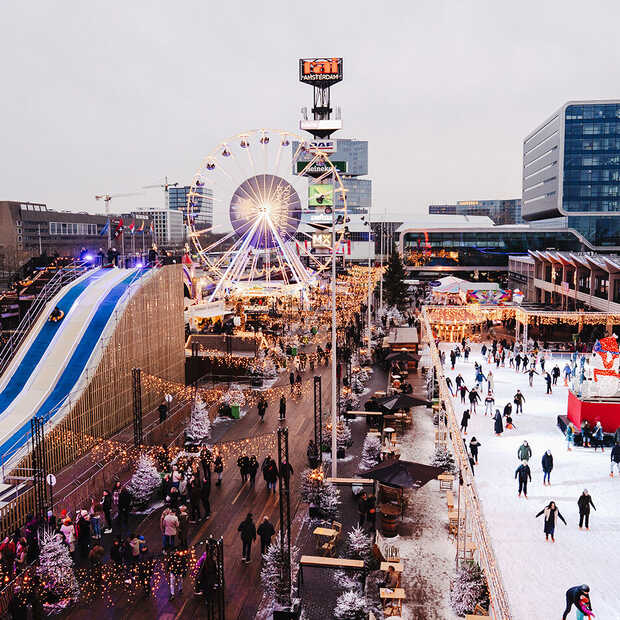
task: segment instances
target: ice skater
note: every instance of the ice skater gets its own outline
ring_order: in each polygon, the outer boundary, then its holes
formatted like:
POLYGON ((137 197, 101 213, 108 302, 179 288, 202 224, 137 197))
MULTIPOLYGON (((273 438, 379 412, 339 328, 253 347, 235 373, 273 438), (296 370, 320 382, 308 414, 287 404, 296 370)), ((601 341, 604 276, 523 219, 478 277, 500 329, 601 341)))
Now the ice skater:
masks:
POLYGON ((615 465, 617 474, 620 474, 620 443, 616 443, 613 448, 611 454, 610 478, 614 476, 613 470, 615 465))
POLYGON ((595 450, 594 449, 595 453, 599 447, 603 453, 604 451, 604 434, 602 426, 600 421, 597 421, 592 432, 593 442, 595 450))
POLYGON ((592 607, 589 594, 590 594, 590 587, 586 584, 581 585, 570 588, 566 591, 566 607, 561 620, 566 620, 571 610, 573 605, 583 614, 594 617, 592 611, 592 607))
POLYGON ((516 410, 515 412, 516 414, 523 413, 523 404, 525 401, 525 399, 523 395, 518 388, 517 391, 515 395, 514 396, 513 401, 516 406, 516 410))
POLYGON ((563 371, 564 377, 564 386, 568 386, 568 382, 570 379, 572 372, 570 364, 567 362, 564 367, 563 371))
POLYGON ((542 459, 543 479, 543 485, 547 485, 550 486, 550 475, 553 468, 553 457, 551 451, 547 450, 543 455, 542 459))
POLYGON ((501 436, 502 433, 504 429, 503 428, 503 423, 502 416, 498 408, 496 411, 494 418, 494 431, 496 435, 497 436, 501 436))
POLYGON ((475 387, 470 391, 469 398, 470 404, 470 408, 472 413, 475 414, 477 413, 476 409, 476 405, 479 400, 480 402, 480 396, 477 391, 475 387))
POLYGON ((464 433, 462 434, 467 435, 467 428, 470 417, 470 415, 469 410, 465 409, 462 415, 460 430, 464 433))
POLYGON ((487 396, 485 398, 485 410, 484 414, 492 416, 494 408, 495 402, 492 392, 489 392, 487 396))
POLYGON ((552 394, 552 378, 550 373, 546 371, 545 375, 546 389, 546 394, 552 394))
POLYGON ((472 458, 473 458, 476 465, 478 464, 478 450, 479 448, 482 444, 477 440, 475 436, 471 438, 469 445, 470 453, 472 458))
POLYGON ((547 541, 551 537, 552 542, 555 542, 554 533, 558 518, 567 525, 566 521, 559 511, 554 501, 552 501, 536 515, 536 518, 544 514, 544 531, 547 541))
POLYGON ((469 392, 468 388, 463 384, 458 388, 460 395, 462 404, 465 404, 466 400, 465 401, 467 392, 469 392))
POLYGON ((527 498, 527 489, 528 479, 531 483, 531 472, 527 461, 525 459, 517 469, 515 473, 515 479, 519 478, 518 479, 519 486, 518 489, 518 496, 519 498, 523 492, 526 500, 527 498))
POLYGON ((567 451, 571 451, 572 450, 571 445, 574 445, 575 428, 571 422, 569 422, 566 429, 567 451))
POLYGON ((590 505, 595 510, 596 510, 595 506, 590 495, 589 494, 587 489, 584 489, 583 493, 579 498, 577 502, 579 511, 579 529, 582 529, 585 521, 585 526, 586 530, 589 530, 589 525, 590 505))
POLYGON ((520 461, 524 461, 528 462, 532 455, 532 451, 531 448, 525 439, 518 449, 517 457, 520 461))
POLYGON ((449 390, 452 397, 456 396, 455 395, 452 381, 450 377, 446 377, 446 384, 449 390))

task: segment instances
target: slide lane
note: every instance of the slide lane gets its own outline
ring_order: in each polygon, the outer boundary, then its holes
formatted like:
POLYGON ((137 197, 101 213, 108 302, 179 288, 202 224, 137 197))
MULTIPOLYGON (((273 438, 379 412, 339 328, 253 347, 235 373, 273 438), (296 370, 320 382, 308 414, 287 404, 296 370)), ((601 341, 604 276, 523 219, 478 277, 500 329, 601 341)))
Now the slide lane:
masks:
MULTIPOLYGON (((130 285, 144 274, 145 270, 132 270, 129 274, 113 286, 98 303, 95 311, 91 315, 88 325, 79 333, 74 341, 70 357, 65 356, 66 363, 60 367, 47 358, 41 368, 41 382, 32 390, 25 390, 23 396, 19 398, 1 420, 0 442, 0 454, 5 455, 9 450, 12 454, 26 443, 30 429, 30 420, 33 416, 42 417, 53 417, 53 412, 68 396, 84 371, 97 344, 120 299, 130 285), (43 388, 43 383, 47 383, 47 389, 43 388)), ((49 352, 52 358, 54 351, 54 345, 49 352)))
POLYGON ((31 377, 35 368, 44 356, 49 346, 58 333, 64 328, 65 320, 82 294, 87 290, 89 286, 96 282, 105 274, 102 270, 98 269, 76 283, 68 285, 69 289, 57 300, 55 305, 59 307, 65 314, 63 321, 54 323, 47 320, 49 306, 44 310, 45 316, 44 322, 34 340, 30 339, 23 344, 27 349, 25 353, 18 352, 18 356, 23 356, 18 366, 11 372, 11 366, 7 370, 11 377, 3 378, 4 385, 0 394, 0 415, 6 410, 24 388, 31 377))

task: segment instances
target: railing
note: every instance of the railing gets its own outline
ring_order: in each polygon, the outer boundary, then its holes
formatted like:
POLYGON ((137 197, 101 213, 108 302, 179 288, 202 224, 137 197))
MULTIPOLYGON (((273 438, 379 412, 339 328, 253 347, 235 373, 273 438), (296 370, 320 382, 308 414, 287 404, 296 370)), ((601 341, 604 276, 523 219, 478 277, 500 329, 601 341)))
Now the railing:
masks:
POLYGON ((449 430, 454 454, 462 479, 460 487, 459 515, 459 535, 457 539, 457 558, 462 544, 464 556, 468 533, 475 540, 478 561, 486 576, 490 597, 490 615, 497 620, 511 620, 512 614, 507 594, 491 542, 475 482, 464 443, 461 439, 459 426, 445 378, 437 347, 434 340, 427 309, 422 309, 422 321, 438 383, 440 402, 445 403, 446 421, 449 430))
POLYGON ((74 262, 60 269, 41 290, 32 304, 20 322, 16 330, 12 334, 0 352, 0 375, 6 370, 14 356, 15 352, 19 348, 34 324, 38 319, 42 311, 49 301, 62 287, 76 279, 88 270, 89 266, 85 261, 75 261, 74 262))

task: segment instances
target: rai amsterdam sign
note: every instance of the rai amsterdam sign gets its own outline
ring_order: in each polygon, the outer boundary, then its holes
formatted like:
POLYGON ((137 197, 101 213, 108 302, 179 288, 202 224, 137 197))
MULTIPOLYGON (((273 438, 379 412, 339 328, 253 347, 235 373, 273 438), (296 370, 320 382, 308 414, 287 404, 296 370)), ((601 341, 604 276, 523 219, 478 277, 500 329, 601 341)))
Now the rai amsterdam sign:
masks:
POLYGON ((315 58, 313 59, 299 59, 299 66, 300 82, 307 83, 319 88, 326 88, 343 80, 343 58, 315 58))

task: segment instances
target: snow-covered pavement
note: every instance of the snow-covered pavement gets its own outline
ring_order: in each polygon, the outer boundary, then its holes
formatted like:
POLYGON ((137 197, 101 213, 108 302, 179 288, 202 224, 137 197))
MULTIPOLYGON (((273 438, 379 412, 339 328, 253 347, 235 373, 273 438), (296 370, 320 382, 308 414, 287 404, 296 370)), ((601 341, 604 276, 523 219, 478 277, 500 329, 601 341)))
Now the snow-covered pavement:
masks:
MULTIPOLYGON (((599 620, 620 620, 620 477, 609 478, 610 449, 595 453, 593 448, 574 448, 569 452, 563 436, 556 424, 557 415, 566 413, 568 389, 560 378, 551 395, 545 395, 546 385, 542 375, 535 375, 532 389, 528 384, 528 377, 509 368, 507 359, 505 369, 483 361, 483 373, 493 370, 495 406, 502 411, 505 404, 512 401, 517 388, 525 395, 524 414, 517 415, 513 412, 514 430, 505 430, 499 438, 494 435, 492 418, 484 415, 484 403, 478 405, 478 412, 470 418, 466 442, 474 436, 480 441, 479 464, 475 469, 476 481, 489 531, 508 593, 515 620, 560 619, 564 608, 566 588, 583 583, 590 585, 593 610, 599 620), (527 440, 533 452, 530 462, 532 477, 527 499, 518 497, 515 471, 518 465, 517 450, 523 440, 527 440), (553 499, 569 525, 557 521, 555 543, 545 541, 542 516, 536 519, 535 515, 553 499), (579 529, 577 501, 584 489, 588 489, 597 510, 591 510, 589 531, 579 529), (554 462, 550 487, 542 485, 541 457, 547 449, 552 451, 554 462)), ((470 389, 475 383, 474 361, 481 362, 480 345, 474 344, 468 362, 459 357, 454 371, 450 370, 449 351, 454 345, 442 344, 441 349, 446 351, 445 374, 454 380, 459 371, 470 389)), ((453 398, 459 423, 462 411, 470 405, 453 398)), ((546 360, 546 370, 551 370, 555 361, 551 358, 546 360)), ((483 402, 488 389, 484 381, 481 395, 483 402)), ((557 360, 561 370, 566 361, 557 360)), ((569 617, 574 618, 574 607, 569 617)))

